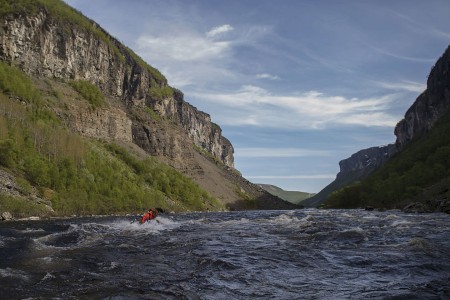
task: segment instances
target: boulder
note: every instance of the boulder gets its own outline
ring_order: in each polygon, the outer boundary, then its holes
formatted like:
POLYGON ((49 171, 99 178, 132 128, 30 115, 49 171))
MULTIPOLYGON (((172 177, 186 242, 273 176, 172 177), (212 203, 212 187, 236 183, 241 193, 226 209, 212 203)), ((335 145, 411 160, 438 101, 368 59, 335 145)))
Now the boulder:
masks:
POLYGON ((426 213, 431 212, 431 211, 429 207, 423 203, 418 202, 414 202, 405 206, 402 210, 403 212, 408 213, 426 213))
POLYGON ((448 199, 445 199, 441 200, 438 206, 438 210, 439 212, 443 212, 449 214, 450 214, 450 200, 448 199))
POLYGON ((5 221, 13 220, 13 217, 10 212, 3 212, 1 215, 1 216, 0 220, 5 221))

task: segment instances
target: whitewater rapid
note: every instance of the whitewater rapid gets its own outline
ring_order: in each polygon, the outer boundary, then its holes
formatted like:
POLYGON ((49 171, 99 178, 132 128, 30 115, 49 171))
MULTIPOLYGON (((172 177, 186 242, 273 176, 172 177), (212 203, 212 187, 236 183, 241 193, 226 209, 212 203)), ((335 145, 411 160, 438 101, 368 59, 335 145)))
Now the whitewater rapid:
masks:
POLYGON ((294 211, 260 211, 217 213, 161 214, 157 219, 142 225, 126 217, 100 217, 37 221, 0 222, 0 299, 36 299, 49 298, 80 299, 346 299, 450 299, 450 216, 445 214, 406 214, 396 211, 378 212, 359 210, 298 210, 294 211))

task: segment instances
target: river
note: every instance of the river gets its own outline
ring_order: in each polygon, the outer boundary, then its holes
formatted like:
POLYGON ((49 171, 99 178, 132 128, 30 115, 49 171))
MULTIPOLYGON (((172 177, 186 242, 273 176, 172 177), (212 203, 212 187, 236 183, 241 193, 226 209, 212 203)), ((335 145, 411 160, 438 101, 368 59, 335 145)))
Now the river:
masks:
POLYGON ((379 212, 359 210, 307 210, 290 211, 259 211, 211 213, 161 214, 157 219, 143 225, 130 222, 131 217, 97 217, 31 221, 0 222, 0 299, 253 299, 450 299, 450 216, 445 214, 407 214, 396 211, 379 212))

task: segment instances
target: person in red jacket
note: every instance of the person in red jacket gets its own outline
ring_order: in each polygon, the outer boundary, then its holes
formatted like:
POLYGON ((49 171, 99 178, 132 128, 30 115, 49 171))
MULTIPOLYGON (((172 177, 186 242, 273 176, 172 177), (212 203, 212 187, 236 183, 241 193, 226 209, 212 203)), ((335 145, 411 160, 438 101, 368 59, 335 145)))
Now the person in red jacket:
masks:
POLYGON ((154 213, 153 209, 149 209, 149 211, 143 215, 142 219, 141 220, 141 224, 144 224, 145 222, 155 218, 156 217, 154 213))

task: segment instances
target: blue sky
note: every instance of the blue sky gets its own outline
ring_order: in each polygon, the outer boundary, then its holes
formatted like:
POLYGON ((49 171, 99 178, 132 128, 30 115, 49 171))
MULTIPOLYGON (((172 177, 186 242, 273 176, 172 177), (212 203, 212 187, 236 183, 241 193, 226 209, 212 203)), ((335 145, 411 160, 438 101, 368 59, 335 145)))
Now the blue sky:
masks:
POLYGON ((339 169, 339 161, 362 149, 395 142, 394 127, 403 116, 406 110, 426 87, 427 74, 450 43, 450 1, 446 0, 277 0, 94 0, 66 0, 67 3, 98 23, 167 77, 170 85, 183 91, 187 102, 210 114, 213 121, 222 127, 223 133, 235 147, 235 167, 249 180, 256 183, 270 183, 287 190, 318 192, 334 179, 339 169))

